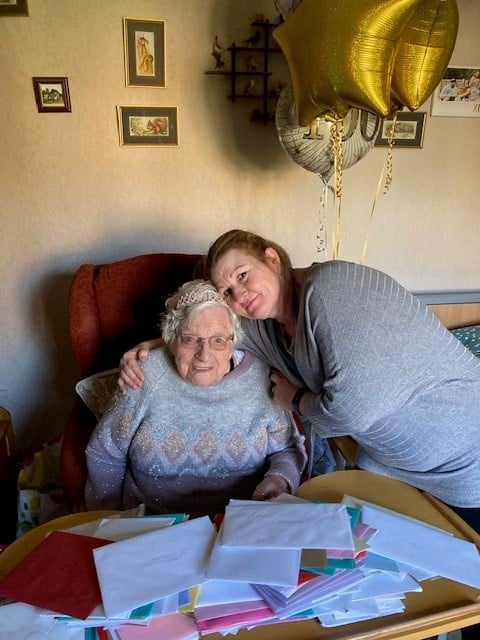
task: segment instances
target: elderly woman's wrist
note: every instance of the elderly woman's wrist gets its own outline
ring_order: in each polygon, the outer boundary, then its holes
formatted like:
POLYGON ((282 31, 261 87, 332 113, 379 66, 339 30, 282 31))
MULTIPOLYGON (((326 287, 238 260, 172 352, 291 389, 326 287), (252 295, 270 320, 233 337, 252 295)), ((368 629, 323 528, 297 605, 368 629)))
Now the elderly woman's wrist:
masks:
POLYGON ((285 492, 290 493, 291 491, 290 483, 288 479, 279 473, 271 472, 273 473, 267 473, 265 474, 265 478, 269 478, 275 482, 276 485, 277 483, 278 488, 282 488, 283 490, 283 485, 285 486, 286 490, 285 492))
POLYGON ((291 410, 296 413, 301 415, 301 409, 300 404, 303 397, 307 390, 303 388, 299 388, 295 393, 292 400, 291 406, 291 410))

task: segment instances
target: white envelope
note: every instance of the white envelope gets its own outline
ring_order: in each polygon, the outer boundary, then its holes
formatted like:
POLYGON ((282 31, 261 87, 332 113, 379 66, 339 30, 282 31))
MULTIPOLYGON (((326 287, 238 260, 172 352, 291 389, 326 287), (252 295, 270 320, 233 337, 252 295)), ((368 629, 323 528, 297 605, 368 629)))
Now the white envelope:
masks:
POLYGON ((379 608, 380 609, 378 613, 367 613, 358 609, 352 609, 348 611, 333 611, 329 613, 319 613, 318 618, 324 627, 333 627, 341 625, 349 624, 366 620, 373 619, 396 613, 402 613, 405 609, 404 603, 399 599, 392 599, 379 608))
POLYGON ((195 603, 195 607, 203 607, 226 604, 233 602, 248 602, 262 599, 252 585, 243 582, 216 580, 205 580, 200 587, 195 603))
POLYGON ((354 601, 363 599, 379 597, 387 598, 402 598, 406 592, 422 592, 422 587, 418 582, 408 575, 406 575, 379 572, 372 573, 361 583, 357 587, 358 591, 352 595, 354 601))
POLYGON ((391 513, 368 506, 364 506, 362 512, 362 520, 378 529, 378 533, 370 543, 372 552, 389 557, 395 560, 471 586, 480 589, 480 556, 474 544, 458 538, 447 533, 412 520, 403 518, 400 514, 391 513))
POLYGON ((222 545, 223 523, 214 546, 206 572, 205 577, 209 579, 222 580, 230 580, 241 582, 287 586, 296 586, 298 579, 301 556, 301 549, 269 549, 254 547, 228 547, 222 545))
POLYGON ((0 638, 11 640, 24 640, 27 638, 43 638, 50 640, 84 640, 84 628, 68 628, 65 624, 58 622, 51 618, 39 616, 39 609, 30 605, 23 603, 18 602, 0 606, 0 638))
POLYGON ((281 503, 271 502, 266 509, 264 503, 254 503, 248 504, 231 504, 227 505, 223 522, 222 542, 224 546, 239 547, 332 549, 354 550, 354 546, 349 516, 344 504, 290 503, 281 503))
POLYGON ((166 596, 192 587, 202 582, 210 555, 216 536, 216 532, 209 518, 205 516, 161 529, 98 548, 94 550, 94 559, 101 591, 104 609, 108 617, 115 617, 138 607, 158 600, 166 596))
POLYGON ((114 541, 122 540, 166 527, 174 524, 175 518, 148 516, 150 517, 130 518, 102 519, 94 533, 93 537, 114 541))

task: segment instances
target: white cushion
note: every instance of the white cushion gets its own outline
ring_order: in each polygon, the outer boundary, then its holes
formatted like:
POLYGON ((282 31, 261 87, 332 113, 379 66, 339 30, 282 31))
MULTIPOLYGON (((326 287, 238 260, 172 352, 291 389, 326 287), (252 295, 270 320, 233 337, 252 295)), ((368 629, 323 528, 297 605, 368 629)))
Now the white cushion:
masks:
POLYGON ((98 373, 81 380, 76 385, 75 390, 82 400, 98 419, 103 415, 111 399, 113 394, 117 387, 117 382, 119 374, 119 368, 113 369, 98 373))

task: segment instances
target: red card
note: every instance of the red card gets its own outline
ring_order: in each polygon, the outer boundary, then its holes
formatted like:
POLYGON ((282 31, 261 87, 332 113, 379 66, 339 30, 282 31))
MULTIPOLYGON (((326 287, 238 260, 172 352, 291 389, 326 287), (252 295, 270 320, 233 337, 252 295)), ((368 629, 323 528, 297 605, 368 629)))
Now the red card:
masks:
POLYGON ((9 598, 58 613, 84 619, 102 602, 93 556, 93 549, 111 543, 110 541, 61 531, 53 531, 15 566, 4 578, 0 579, 0 596, 9 598))

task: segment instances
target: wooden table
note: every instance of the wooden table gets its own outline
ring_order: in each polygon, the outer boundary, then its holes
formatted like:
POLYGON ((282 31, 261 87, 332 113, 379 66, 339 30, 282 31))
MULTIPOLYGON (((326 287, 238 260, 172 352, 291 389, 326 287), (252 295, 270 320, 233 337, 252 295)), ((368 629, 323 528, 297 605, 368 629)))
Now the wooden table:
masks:
MULTIPOLYGON (((325 629, 315 620, 268 625, 250 630, 240 630, 235 636, 235 640, 421 640, 463 627, 480 621, 480 591, 446 579, 434 579, 422 582, 423 592, 406 594, 406 612, 372 620, 325 629)), ((461 538, 473 541, 480 550, 480 537, 453 512, 435 499, 402 482, 364 471, 338 471, 311 479, 300 486, 297 495, 303 498, 328 502, 340 502, 344 493, 422 520, 451 532, 461 538)), ((111 515, 116 512, 94 511, 65 516, 39 526, 17 540, 0 555, 0 577, 6 573, 53 529, 65 528, 111 515)), ((220 634, 210 634, 208 640, 225 640, 220 634)))
MULTIPOLYGON (((423 592, 406 594, 406 612, 372 620, 325 629, 316 621, 295 622, 259 627, 250 631, 242 630, 235 635, 235 640, 422 640, 446 632, 455 630, 480 621, 480 591, 446 579, 434 579, 422 582, 423 592)), ((365 471, 345 470, 318 476, 300 485, 297 495, 302 498, 330 502, 340 502, 344 493, 416 518, 447 530, 461 538, 473 541, 480 550, 480 537, 453 512, 435 499, 402 482, 365 471)), ((221 640, 221 634, 212 634, 209 639, 221 640)))

